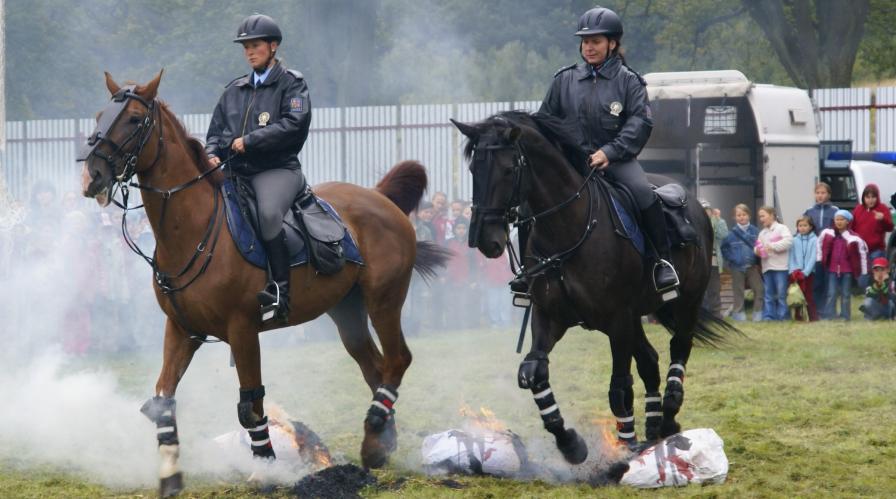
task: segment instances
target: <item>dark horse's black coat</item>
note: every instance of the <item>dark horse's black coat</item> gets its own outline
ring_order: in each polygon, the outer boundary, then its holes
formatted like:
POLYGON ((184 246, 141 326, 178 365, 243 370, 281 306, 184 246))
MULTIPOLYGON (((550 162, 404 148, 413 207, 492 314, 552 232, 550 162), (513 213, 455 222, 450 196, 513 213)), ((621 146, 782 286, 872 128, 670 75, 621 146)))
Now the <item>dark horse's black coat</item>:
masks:
MULTIPOLYGON (((587 457, 587 447, 573 429, 566 429, 549 382, 548 355, 570 327, 577 325, 605 332, 611 341, 613 371, 608 394, 611 409, 617 419, 618 437, 632 446, 635 442, 631 364, 633 357, 646 389, 646 434, 649 441, 678 432, 681 426, 674 420, 682 404, 684 371, 695 339, 711 344, 721 339, 721 333, 736 329, 708 314, 701 306, 710 271, 713 235, 709 219, 697 202, 687 204, 688 216, 698 233, 698 243, 674 249, 673 258, 681 279, 680 298, 664 304, 653 288, 650 268, 629 240, 617 235, 612 224, 608 199, 584 177, 590 172, 585 153, 579 148, 575 128, 550 116, 512 111, 501 113, 476 124, 454 123, 469 139, 466 150, 474 180, 474 211, 470 242, 489 258, 502 255, 508 241, 508 216, 515 216, 518 204, 526 204, 533 217, 524 265, 543 269, 529 280, 532 299, 532 348, 520 367, 519 385, 532 391, 547 430, 554 434, 560 449, 569 462, 580 463, 587 457), (640 318, 651 313, 673 334, 670 344, 671 361, 664 396, 659 394, 660 378, 657 353, 646 338, 640 318)), ((653 177, 654 184, 665 179, 653 177)))

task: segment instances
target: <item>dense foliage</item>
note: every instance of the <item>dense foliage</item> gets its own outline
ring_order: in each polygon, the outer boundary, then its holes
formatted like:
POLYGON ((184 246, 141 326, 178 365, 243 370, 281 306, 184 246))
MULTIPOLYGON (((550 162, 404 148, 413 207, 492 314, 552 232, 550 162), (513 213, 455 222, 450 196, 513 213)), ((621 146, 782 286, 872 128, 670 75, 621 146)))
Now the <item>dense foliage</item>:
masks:
MULTIPOLYGON (((225 83, 246 72, 241 50, 230 41, 241 18, 257 10, 272 15, 282 26, 286 37, 280 53, 289 66, 305 72, 315 105, 327 106, 541 99, 555 69, 578 61, 577 40, 572 36, 579 14, 594 6, 594 0, 497 0, 486 2, 467 0, 277 0, 259 0, 249 4, 234 0, 95 0, 73 3, 50 0, 6 0, 7 111, 9 120, 88 116, 105 97, 101 71, 108 70, 117 78, 146 81, 163 66, 166 72, 162 93, 179 113, 209 113, 225 83)), ((621 13, 627 29, 623 42, 630 65, 640 72, 736 68, 755 81, 795 84, 745 2, 738 0, 616 0, 603 3, 621 13)), ((886 78, 894 75, 894 42, 887 30, 896 17, 887 0, 868 0, 869 12, 857 51, 855 78, 886 78)), ((812 2, 818 0, 781 0, 784 4, 812 2)))

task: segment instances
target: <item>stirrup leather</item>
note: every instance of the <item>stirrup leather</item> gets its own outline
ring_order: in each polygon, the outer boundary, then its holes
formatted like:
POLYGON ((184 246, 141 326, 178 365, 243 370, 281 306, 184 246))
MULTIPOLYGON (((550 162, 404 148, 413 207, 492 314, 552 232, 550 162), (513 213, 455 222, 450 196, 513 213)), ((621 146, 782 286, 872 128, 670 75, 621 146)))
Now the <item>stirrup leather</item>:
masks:
POLYGON ((659 259, 655 264, 653 268, 652 276, 654 287, 658 293, 660 293, 664 302, 677 298, 679 295, 678 289, 680 282, 677 272, 672 264, 668 261, 664 259, 659 259), (657 270, 662 267, 666 267, 672 271, 675 279, 673 283, 662 288, 661 289, 656 281, 657 270))

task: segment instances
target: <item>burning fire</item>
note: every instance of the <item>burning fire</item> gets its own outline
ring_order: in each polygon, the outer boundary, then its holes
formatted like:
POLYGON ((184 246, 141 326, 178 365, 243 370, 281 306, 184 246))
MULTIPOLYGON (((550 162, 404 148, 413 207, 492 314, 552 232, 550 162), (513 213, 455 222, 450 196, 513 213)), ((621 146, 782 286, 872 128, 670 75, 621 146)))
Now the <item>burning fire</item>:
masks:
POLYGON ((265 406, 271 426, 275 427, 290 436, 290 444, 296 449, 303 460, 311 465, 316 470, 327 468, 333 465, 332 458, 328 449, 319 438, 309 427, 302 423, 294 420, 278 405, 268 402, 265 406))
POLYGON ((495 413, 487 408, 481 406, 478 412, 473 409, 467 404, 463 404, 459 410, 459 414, 467 419, 465 425, 470 430, 484 430, 496 432, 503 432, 507 431, 507 425, 502 421, 496 418, 495 413))
POLYGON ((591 420, 592 424, 598 427, 599 431, 600 444, 604 454, 611 459, 621 458, 628 454, 628 449, 626 445, 619 441, 616 431, 616 424, 615 419, 607 417, 596 417, 591 420))

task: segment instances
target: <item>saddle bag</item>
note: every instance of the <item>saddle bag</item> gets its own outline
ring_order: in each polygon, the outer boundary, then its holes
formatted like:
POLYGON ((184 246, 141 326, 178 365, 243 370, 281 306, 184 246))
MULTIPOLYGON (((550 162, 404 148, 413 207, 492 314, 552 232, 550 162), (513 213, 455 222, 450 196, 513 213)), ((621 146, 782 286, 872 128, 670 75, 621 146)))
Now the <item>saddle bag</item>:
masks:
POLYGON ((339 272, 343 267, 346 260, 341 242, 345 235, 345 227, 338 221, 317 202, 317 198, 307 189, 305 197, 296 204, 301 208, 294 210, 295 219, 299 225, 298 229, 300 233, 304 235, 309 252, 309 260, 312 266, 320 273, 324 275, 331 275, 339 272))
POLYGON ((677 184, 667 184, 655 189, 655 192, 661 201, 666 222, 667 232, 670 244, 674 247, 695 243, 699 235, 687 215, 687 194, 683 187, 677 184))

